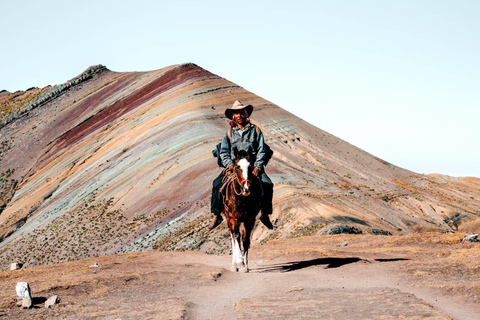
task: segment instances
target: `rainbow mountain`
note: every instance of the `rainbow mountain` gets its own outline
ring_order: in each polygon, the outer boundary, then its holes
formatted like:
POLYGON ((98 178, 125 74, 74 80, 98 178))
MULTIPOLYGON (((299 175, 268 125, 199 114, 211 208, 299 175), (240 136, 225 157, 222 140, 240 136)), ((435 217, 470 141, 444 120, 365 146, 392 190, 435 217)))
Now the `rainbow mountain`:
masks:
POLYGON ((455 230, 463 223, 478 218, 480 213, 480 179, 418 174, 398 167, 366 152, 320 129, 241 87, 194 64, 188 63, 148 72, 113 72, 100 65, 91 67, 65 84, 12 93, 0 91, 0 269, 6 269, 11 262, 22 262, 28 266, 143 250, 197 250, 212 253, 228 251, 228 235, 224 223, 213 232, 208 232, 210 195, 213 180, 221 171, 211 153, 229 126, 223 111, 237 99, 255 106, 252 121, 260 127, 275 154, 265 170, 274 183, 274 232, 257 224, 252 239, 257 246, 271 239, 346 232, 385 235, 438 230, 447 232, 455 230))

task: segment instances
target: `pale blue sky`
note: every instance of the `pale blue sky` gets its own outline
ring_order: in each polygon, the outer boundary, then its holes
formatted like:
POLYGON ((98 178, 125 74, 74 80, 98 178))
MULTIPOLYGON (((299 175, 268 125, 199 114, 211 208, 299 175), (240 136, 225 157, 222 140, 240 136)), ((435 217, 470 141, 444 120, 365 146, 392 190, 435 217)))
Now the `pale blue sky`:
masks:
POLYGON ((0 0, 0 29, 2 33, 0 56, 0 88, 11 91, 62 83, 80 73, 90 65, 103 64, 113 71, 132 71, 151 70, 178 63, 193 62, 210 71, 228 79, 292 112, 320 128, 394 164, 419 173, 441 173, 456 176, 480 176, 480 97, 479 93, 480 81, 480 1, 472 0, 440 1, 421 0, 389 1, 176 1, 83 1, 10 1, 0 0))

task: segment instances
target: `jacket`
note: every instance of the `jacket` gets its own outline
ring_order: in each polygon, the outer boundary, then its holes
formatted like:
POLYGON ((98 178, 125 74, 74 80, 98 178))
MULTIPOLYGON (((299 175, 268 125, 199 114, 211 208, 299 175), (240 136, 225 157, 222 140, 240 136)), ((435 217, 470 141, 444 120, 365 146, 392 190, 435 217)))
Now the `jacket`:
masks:
POLYGON ((230 140, 226 133, 221 141, 220 155, 223 165, 227 168, 232 164, 235 159, 234 149, 241 150, 247 150, 250 146, 252 149, 252 154, 255 158, 254 167, 261 171, 263 170, 265 165, 266 151, 263 134, 258 128, 257 131, 255 125, 249 122, 244 128, 243 134, 240 130, 238 126, 234 126, 231 131, 231 135, 230 140))

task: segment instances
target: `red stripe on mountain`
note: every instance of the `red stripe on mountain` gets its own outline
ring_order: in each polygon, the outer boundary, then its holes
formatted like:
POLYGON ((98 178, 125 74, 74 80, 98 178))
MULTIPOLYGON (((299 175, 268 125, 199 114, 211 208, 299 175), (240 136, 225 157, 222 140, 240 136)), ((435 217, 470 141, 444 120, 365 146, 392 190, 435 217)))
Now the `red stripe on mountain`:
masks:
POLYGON ((132 73, 123 76, 115 82, 100 90, 91 96, 85 99, 78 104, 72 112, 72 113, 65 117, 67 119, 74 120, 75 118, 79 118, 83 114, 88 113, 89 110, 94 110, 106 99, 116 92, 123 90, 126 87, 142 76, 142 73, 132 73))
MULTIPOLYGON (((196 77, 211 76, 211 73, 193 64, 185 64, 165 72, 162 76, 122 99, 117 101, 107 108, 97 113, 63 134, 53 142, 51 147, 39 160, 32 168, 29 172, 34 172, 56 154, 65 148, 81 140, 101 128, 141 105, 150 99, 184 82, 196 77)), ((98 93, 98 96, 91 96, 89 102, 97 105, 112 94, 125 86, 122 80, 122 83, 106 90, 98 93)))

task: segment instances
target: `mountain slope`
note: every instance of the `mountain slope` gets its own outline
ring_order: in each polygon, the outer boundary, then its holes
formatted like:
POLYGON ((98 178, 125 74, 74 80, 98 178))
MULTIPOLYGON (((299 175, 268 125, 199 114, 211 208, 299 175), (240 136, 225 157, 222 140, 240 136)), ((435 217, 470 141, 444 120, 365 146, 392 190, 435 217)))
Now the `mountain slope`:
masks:
POLYGON ((286 111, 232 83, 193 64, 183 64, 149 72, 115 73, 102 66, 91 67, 84 73, 61 86, 43 89, 35 103, 14 106, 13 116, 2 118, 0 166, 2 197, 0 220, 0 264, 3 269, 12 261, 20 260, 28 265, 42 264, 121 252, 158 249, 198 249, 209 253, 225 250, 227 235, 225 227, 209 234, 207 230, 211 183, 220 171, 210 153, 226 131, 227 123, 223 111, 236 100, 254 105, 253 121, 260 126, 275 153, 266 170, 274 183, 274 212, 272 216, 278 229, 274 232, 258 226, 253 237, 256 244, 274 238, 334 232, 344 229, 377 234, 399 234, 425 230, 448 230, 467 220, 477 218, 480 211, 479 179, 420 175, 394 166, 311 125, 286 111))

